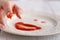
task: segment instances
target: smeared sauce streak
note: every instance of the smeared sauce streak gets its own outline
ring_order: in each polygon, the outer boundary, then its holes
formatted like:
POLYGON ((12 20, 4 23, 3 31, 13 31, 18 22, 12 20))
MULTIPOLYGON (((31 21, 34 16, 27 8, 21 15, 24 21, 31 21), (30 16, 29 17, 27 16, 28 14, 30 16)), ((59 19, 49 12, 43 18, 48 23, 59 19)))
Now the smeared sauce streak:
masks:
POLYGON ((19 16, 20 12, 18 11, 22 10, 18 7, 19 6, 13 5, 12 9, 12 13, 10 12, 9 11, 7 17, 11 19, 13 16, 13 14, 17 14, 16 15, 20 20, 21 18, 20 14, 19 16))
POLYGON ((32 31, 41 29, 41 27, 35 25, 23 23, 24 22, 17 22, 15 25, 16 29, 21 30, 28 31, 32 31))

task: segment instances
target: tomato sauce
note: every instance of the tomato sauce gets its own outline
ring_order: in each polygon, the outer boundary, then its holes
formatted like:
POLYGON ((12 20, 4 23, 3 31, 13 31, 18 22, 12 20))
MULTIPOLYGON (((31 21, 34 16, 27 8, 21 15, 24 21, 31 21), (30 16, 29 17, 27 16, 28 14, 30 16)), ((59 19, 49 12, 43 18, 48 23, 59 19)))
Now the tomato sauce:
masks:
POLYGON ((7 16, 7 17, 11 19, 13 15, 13 13, 9 12, 7 16))
POLYGON ((17 22, 15 25, 16 29, 20 30, 29 31, 38 30, 42 28, 40 27, 35 25, 23 23, 24 22, 17 22))

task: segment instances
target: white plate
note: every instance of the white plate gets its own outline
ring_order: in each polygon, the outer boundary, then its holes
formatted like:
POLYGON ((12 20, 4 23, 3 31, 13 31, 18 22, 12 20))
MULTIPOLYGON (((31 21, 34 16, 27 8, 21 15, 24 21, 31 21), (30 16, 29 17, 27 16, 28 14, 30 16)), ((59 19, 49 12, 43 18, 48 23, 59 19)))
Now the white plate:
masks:
POLYGON ((19 19, 14 15, 12 19, 11 20, 6 18, 5 22, 6 24, 6 26, 3 30, 3 31, 14 34, 19 35, 32 36, 41 36, 50 35, 58 33, 60 33, 60 17, 59 19, 60 16, 58 16, 56 15, 57 18, 55 18, 52 14, 48 14, 51 16, 44 15, 46 14, 42 15, 40 13, 44 14, 42 13, 46 13, 44 12, 42 12, 34 11, 33 12, 29 11, 27 12, 24 12, 24 14, 22 14, 22 20, 19 19), (42 27, 42 29, 40 30, 31 31, 27 31, 17 30, 14 26, 14 24, 17 22, 21 22, 19 21, 23 21, 23 22, 32 24, 37 25, 42 27), (44 24, 41 23, 42 19, 43 20, 47 22, 44 24), (32 21, 36 18, 37 20, 38 18, 38 22, 36 22, 32 21), (38 13, 38 14, 37 15, 37 13, 38 13))
MULTIPOLYGON (((22 20, 18 19, 15 15, 13 17, 11 20, 6 18, 6 17, 4 21, 5 21, 5 24, 6 24, 5 28, 2 30, 9 33, 16 34, 16 35, 25 35, 25 36, 45 36, 45 35, 53 35, 54 34, 60 33, 60 27, 59 26, 60 26, 60 18, 59 18, 60 16, 56 15, 56 17, 52 13, 51 14, 49 10, 47 10, 47 12, 42 11, 44 12, 40 11, 40 9, 39 8, 40 6, 38 5, 39 7, 37 7, 36 5, 38 4, 35 5, 36 6, 35 8, 35 10, 31 10, 31 5, 30 6, 27 6, 27 5, 30 5, 28 4, 29 2, 26 3, 26 2, 23 1, 23 3, 20 3, 20 2, 16 2, 18 6, 20 6, 21 8, 24 9, 23 11, 24 11, 22 15, 22 20), (35 30, 35 31, 22 31, 22 30, 18 30, 14 27, 14 25, 16 22, 21 21, 25 22, 25 23, 35 24, 35 25, 41 26, 42 28, 41 30, 35 30), (42 20, 46 21, 46 24, 41 24, 41 22, 42 20), (38 19, 38 22, 35 22, 33 21, 34 19, 38 19), (25 9, 26 9, 26 12, 25 9), (29 10, 27 11, 27 10, 29 10), (23 5, 24 4, 24 5, 23 5), (37 8, 36 8, 37 7, 37 8)), ((33 3, 33 2, 32 2, 33 3)), ((36 3, 36 2, 35 2, 36 3)), ((38 3, 39 4, 39 3, 38 3)), ((33 5, 33 4, 32 4, 33 5)), ((42 6, 41 6, 42 7, 42 6)), ((32 7, 33 8, 33 7, 32 7)))

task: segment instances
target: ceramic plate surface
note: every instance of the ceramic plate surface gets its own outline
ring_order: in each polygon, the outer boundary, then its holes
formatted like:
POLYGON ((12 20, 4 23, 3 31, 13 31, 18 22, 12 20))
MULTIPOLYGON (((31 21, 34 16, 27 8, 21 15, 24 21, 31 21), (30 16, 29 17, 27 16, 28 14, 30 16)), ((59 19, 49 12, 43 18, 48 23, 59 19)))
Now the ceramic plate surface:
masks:
MULTIPOLYGON (((45 36, 45 35, 53 35, 54 34, 60 33, 60 18, 59 18, 60 16, 56 15, 56 16, 53 16, 53 13, 50 14, 50 12, 44 12, 44 11, 36 11, 36 10, 32 10, 32 11, 29 9, 26 8, 24 5, 22 5, 21 3, 19 4, 19 2, 16 2, 17 3, 17 5, 21 5, 19 7, 20 7, 25 10, 25 11, 22 12, 21 17, 22 17, 22 20, 17 18, 15 14, 12 19, 9 19, 6 17, 4 21, 5 21, 5 24, 6 24, 5 28, 2 30, 9 33, 16 34, 16 35, 25 35, 25 36, 45 36), (39 30, 34 30, 34 31, 23 31, 23 30, 18 30, 15 28, 15 26, 14 26, 16 22, 21 22, 21 21, 25 23, 28 23, 28 24, 33 24, 33 25, 36 25, 42 28, 42 29, 39 30), (34 19, 37 19, 38 21, 37 22, 34 21, 34 19), (41 23, 41 21, 45 21, 45 23, 41 23), (27 10, 29 10, 27 11, 27 10), (24 6, 24 7, 23 7, 24 6), (26 10, 25 9, 26 9, 26 10)), ((26 5, 28 5, 26 4, 26 5)))

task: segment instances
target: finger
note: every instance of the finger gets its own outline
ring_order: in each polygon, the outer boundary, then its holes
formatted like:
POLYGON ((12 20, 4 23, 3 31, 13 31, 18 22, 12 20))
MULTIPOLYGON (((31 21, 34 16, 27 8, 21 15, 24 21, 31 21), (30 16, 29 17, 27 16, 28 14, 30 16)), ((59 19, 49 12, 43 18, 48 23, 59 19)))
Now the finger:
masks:
POLYGON ((11 11, 9 2, 5 2, 3 5, 4 9, 6 13, 6 14, 10 11, 11 11))
POLYGON ((0 11, 0 25, 3 25, 4 27, 4 20, 3 22, 4 16, 4 12, 1 8, 0 11))
POLYGON ((1 30, 4 29, 4 25, 0 23, 0 28, 1 30))
POLYGON ((12 13, 12 9, 13 3, 9 2, 4 2, 6 3, 2 6, 4 6, 4 10, 6 11, 6 15, 9 11, 10 12, 12 13))
POLYGON ((21 10, 18 6, 14 5, 13 4, 12 12, 13 10, 13 14, 14 12, 18 18, 21 19, 20 13, 21 15, 21 10))
POLYGON ((7 4, 10 4, 6 1, 0 1, 0 7, 1 5, 7 14, 8 8, 9 10, 9 5, 7 4))

